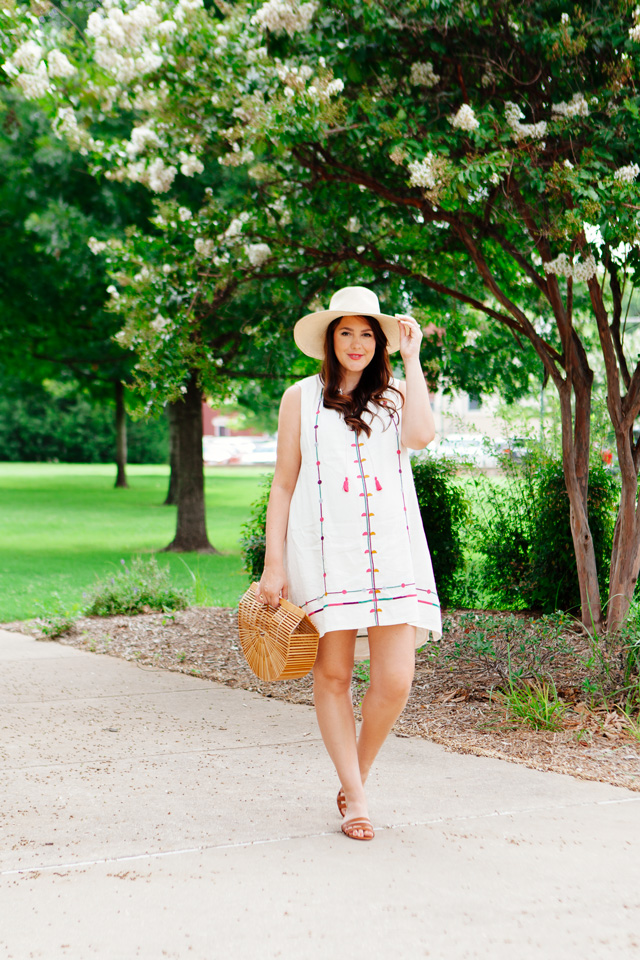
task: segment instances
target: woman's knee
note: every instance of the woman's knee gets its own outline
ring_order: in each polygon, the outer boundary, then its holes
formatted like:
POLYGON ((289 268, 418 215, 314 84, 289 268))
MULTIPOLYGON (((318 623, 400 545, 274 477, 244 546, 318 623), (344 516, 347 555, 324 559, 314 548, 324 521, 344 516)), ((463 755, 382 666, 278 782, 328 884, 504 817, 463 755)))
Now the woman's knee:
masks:
POLYGON ((414 673, 414 665, 408 665, 401 669, 396 668, 378 672, 372 672, 370 685, 375 697, 393 704, 405 704, 410 696, 414 673))
POLYGON ((330 693, 334 695, 341 695, 350 691, 352 675, 352 670, 350 665, 326 664, 316 662, 313 669, 314 689, 330 693))

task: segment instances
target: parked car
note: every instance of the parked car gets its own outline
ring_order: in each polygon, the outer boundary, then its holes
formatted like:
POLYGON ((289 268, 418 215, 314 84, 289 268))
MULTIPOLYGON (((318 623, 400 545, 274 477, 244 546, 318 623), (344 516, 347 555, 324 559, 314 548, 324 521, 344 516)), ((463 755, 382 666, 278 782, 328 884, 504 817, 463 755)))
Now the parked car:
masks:
POLYGON ((451 433, 441 439, 432 446, 428 448, 434 456, 450 458, 484 468, 496 467, 499 465, 491 440, 487 437, 471 434, 451 433))
POLYGON ((273 438, 256 439, 248 449, 241 456, 240 463, 248 465, 252 464, 257 465, 274 465, 276 461, 277 440, 273 438))
POLYGON ((521 463, 526 456, 529 450, 529 439, 518 437, 512 437, 510 438, 500 438, 494 442, 494 450, 495 456, 499 459, 508 458, 517 463, 521 463))

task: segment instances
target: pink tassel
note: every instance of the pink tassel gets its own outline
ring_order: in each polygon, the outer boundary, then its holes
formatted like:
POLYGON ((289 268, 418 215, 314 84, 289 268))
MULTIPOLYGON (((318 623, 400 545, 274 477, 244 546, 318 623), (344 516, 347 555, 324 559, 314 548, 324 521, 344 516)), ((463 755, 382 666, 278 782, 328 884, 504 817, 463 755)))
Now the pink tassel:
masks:
POLYGON ((375 484, 377 492, 382 490, 382 487, 377 477, 375 477, 375 484))
POLYGON ((343 485, 343 489, 345 492, 349 492, 349 487, 348 478, 345 477, 345 479, 343 485))

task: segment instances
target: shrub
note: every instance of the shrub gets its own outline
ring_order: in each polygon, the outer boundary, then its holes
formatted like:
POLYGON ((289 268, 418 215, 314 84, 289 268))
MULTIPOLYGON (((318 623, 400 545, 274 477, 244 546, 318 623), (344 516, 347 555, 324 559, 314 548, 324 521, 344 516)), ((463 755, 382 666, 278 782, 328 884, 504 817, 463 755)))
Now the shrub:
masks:
MULTIPOLYGON (((490 602, 508 609, 538 609, 544 612, 576 609, 580 604, 578 577, 570 525, 570 510, 561 461, 543 454, 531 453, 521 465, 508 465, 505 483, 486 483, 478 485, 477 547, 484 557, 481 576, 485 593, 490 602)), ((601 589, 607 590, 617 491, 616 482, 601 464, 595 462, 590 469, 588 501, 590 527, 593 538, 601 589)))
POLYGON ((137 557, 128 564, 121 559, 121 568, 110 577, 98 582, 91 592, 85 612, 87 615, 108 616, 119 614, 133 615, 155 610, 165 612, 185 609, 189 604, 191 598, 186 591, 175 588, 170 581, 170 571, 168 567, 160 568, 154 556, 147 560, 137 557))
POLYGON ((241 551, 244 567, 252 581, 260 580, 264 566, 266 539, 266 513, 273 475, 269 474, 264 477, 261 484, 262 491, 258 499, 253 503, 249 520, 241 526, 241 551))
POLYGON ((428 457, 413 460, 412 467, 422 522, 430 549, 439 599, 443 606, 449 605, 459 590, 464 568, 464 528, 470 516, 470 505, 463 489, 455 481, 457 466, 455 461, 428 457))

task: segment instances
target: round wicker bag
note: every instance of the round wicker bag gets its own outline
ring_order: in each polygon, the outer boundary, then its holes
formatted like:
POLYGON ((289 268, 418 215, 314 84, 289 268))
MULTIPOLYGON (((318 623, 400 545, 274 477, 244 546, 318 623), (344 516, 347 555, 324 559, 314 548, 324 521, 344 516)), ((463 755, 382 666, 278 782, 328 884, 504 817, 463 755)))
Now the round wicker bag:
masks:
POLYGON ((239 636, 242 648, 250 668, 262 680, 270 681, 301 678, 311 670, 316 659, 319 637, 318 632, 302 610, 287 600, 281 598, 279 607, 275 609, 257 601, 255 594, 257 584, 253 583, 240 600, 238 615, 239 636))

